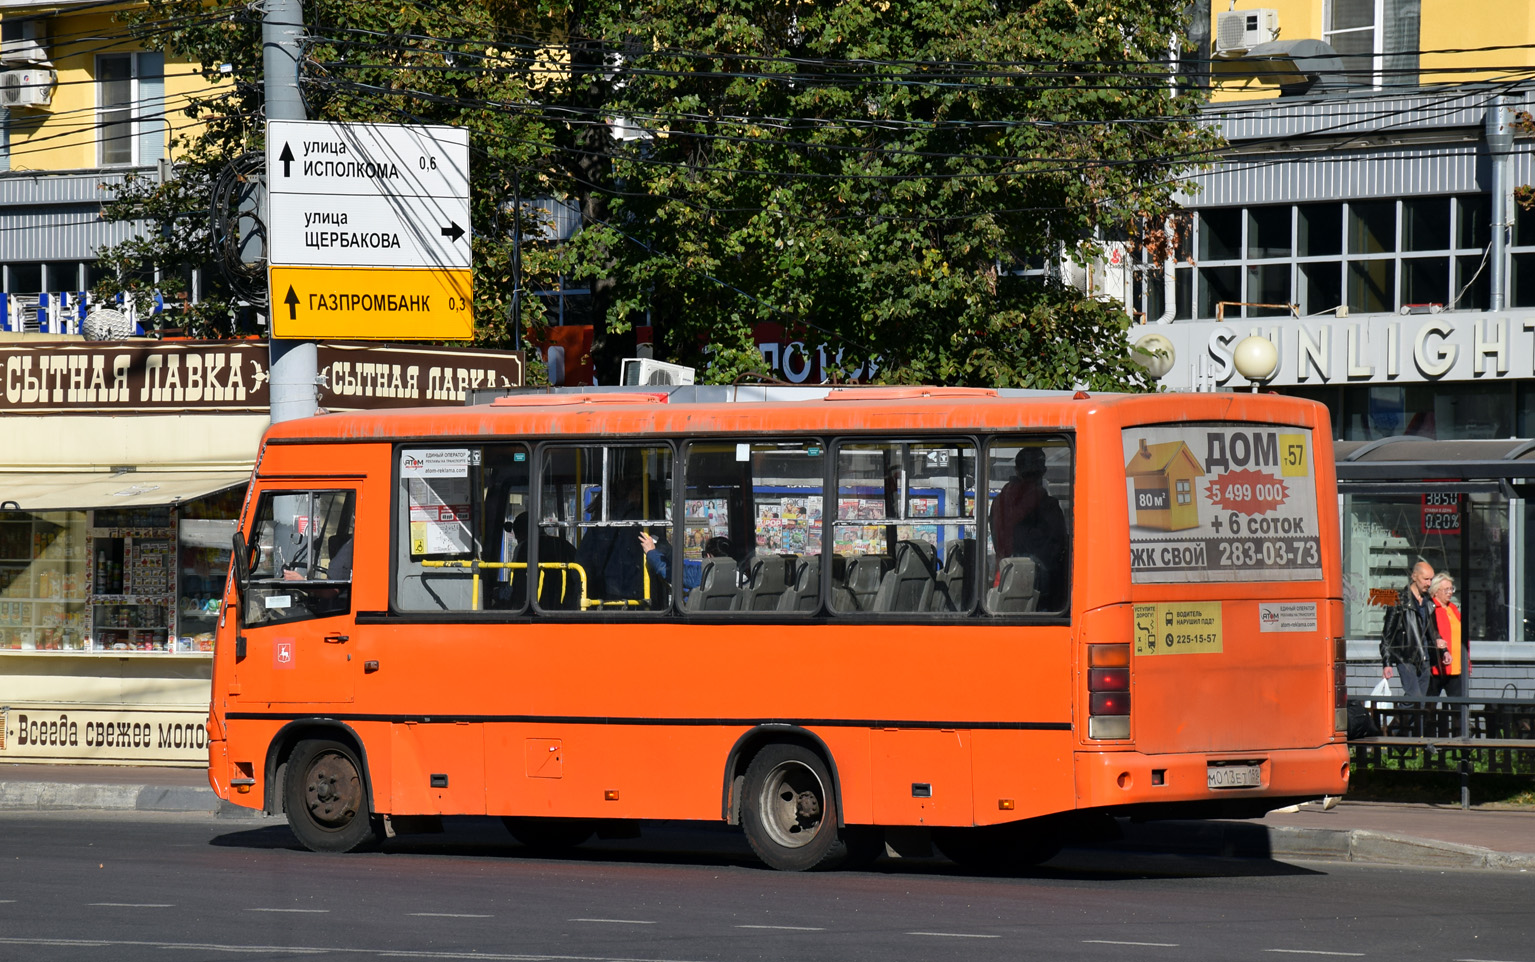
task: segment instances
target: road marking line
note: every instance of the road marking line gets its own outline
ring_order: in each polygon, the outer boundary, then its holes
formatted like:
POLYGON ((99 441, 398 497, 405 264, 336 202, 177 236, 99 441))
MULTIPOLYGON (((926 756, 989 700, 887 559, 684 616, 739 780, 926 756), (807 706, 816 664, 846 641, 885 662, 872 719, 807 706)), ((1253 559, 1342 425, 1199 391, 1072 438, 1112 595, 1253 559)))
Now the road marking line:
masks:
POLYGON ((1083 940, 1083 944, 1104 944, 1134 946, 1159 947, 1178 947, 1179 943, 1159 943, 1135 941, 1095 940, 1083 940))
POLYGON ((163 908, 174 907, 174 905, 169 903, 126 903, 104 902, 98 902, 94 903, 87 903, 88 906, 95 907, 120 907, 143 908, 163 908))
POLYGON ((426 912, 416 912, 408 914, 415 917, 467 918, 491 918, 494 916, 487 914, 442 913, 426 912))
POLYGON ((567 920, 573 922, 603 923, 620 924, 632 924, 643 925, 656 924, 656 921, 646 920, 616 919, 602 918, 573 918, 567 920))
POLYGON ((967 938, 986 939, 997 939, 1002 937, 999 935, 964 933, 935 932, 923 931, 914 931, 905 933, 910 936, 939 937, 967 938))
POLYGON ((1316 950, 1278 949, 1267 949, 1263 951, 1273 953, 1319 955, 1326 956, 1356 957, 1364 957, 1366 953, 1316 950))
POLYGON ((826 931, 821 927, 794 926, 780 925, 765 925, 743 924, 734 927, 748 929, 781 930, 790 931, 826 931))
POLYGON ((144 940, 79 940, 48 938, 21 938, 0 936, 0 945, 14 945, 64 947, 112 947, 170 949, 255 954, 270 956, 286 954, 363 956, 431 960, 463 960, 467 962, 694 962, 694 960, 661 958, 641 959, 630 957, 563 955, 552 953, 490 953, 475 951, 414 950, 351 946, 330 947, 324 946, 244 944, 152 941, 144 940))
POLYGON ((284 908, 252 907, 246 911, 276 913, 324 914, 331 911, 327 909, 284 908))
POLYGON ((1476 959, 1457 959, 1452 962, 1509 962, 1509 960, 1498 960, 1476 959))

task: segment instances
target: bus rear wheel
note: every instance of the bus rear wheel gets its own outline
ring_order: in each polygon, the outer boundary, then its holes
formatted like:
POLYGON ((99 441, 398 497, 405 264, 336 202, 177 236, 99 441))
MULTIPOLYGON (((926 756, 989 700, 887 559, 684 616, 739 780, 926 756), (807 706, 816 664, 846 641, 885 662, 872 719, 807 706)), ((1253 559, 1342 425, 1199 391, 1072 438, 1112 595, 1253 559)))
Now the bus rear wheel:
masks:
POLYGON ((746 769, 742 805, 742 823, 747 840, 758 857, 771 868, 788 871, 837 868, 849 855, 846 841, 839 836, 835 793, 828 768, 819 756, 801 745, 773 744, 760 751, 746 769))
POLYGON ((334 853, 348 852, 374 843, 378 840, 362 775, 362 768, 354 751, 340 742, 312 738, 298 743, 288 763, 284 789, 286 814, 292 831, 299 842, 312 851, 334 853))

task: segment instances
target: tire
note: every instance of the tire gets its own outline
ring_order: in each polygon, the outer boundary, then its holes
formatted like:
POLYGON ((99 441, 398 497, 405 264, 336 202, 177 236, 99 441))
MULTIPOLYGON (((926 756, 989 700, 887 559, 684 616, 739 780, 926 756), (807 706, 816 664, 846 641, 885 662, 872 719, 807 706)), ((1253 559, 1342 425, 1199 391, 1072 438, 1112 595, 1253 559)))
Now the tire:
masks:
POLYGON ((284 789, 285 808, 290 827, 299 842, 313 852, 342 853, 377 844, 379 837, 370 808, 362 767, 354 750, 334 740, 311 739, 298 743, 288 763, 284 789))
POLYGON ((594 834, 595 826, 590 820, 569 818, 504 816, 502 820, 507 830, 517 841, 536 854, 545 855, 560 854, 585 842, 594 834))
POLYGON ((767 866, 780 871, 824 870, 839 867, 849 855, 847 843, 838 833, 835 789, 827 766, 815 752, 798 745, 778 743, 767 746, 754 757, 745 773, 742 806, 742 827, 752 849, 767 866))
POLYGON ((933 843, 943 855, 968 871, 983 874, 1005 874, 1043 863, 1058 854, 1062 847, 1059 835, 1037 826, 1021 823, 997 826, 964 828, 935 828, 932 832, 933 843))

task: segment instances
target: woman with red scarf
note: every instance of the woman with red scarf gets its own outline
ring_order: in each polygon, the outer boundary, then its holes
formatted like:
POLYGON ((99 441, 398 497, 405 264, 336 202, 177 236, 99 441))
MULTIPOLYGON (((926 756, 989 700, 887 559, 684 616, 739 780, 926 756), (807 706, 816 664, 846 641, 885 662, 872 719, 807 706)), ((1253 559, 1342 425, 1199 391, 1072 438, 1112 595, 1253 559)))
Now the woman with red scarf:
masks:
POLYGON ((1434 612, 1438 630, 1438 656, 1434 661, 1428 695, 1444 694, 1453 697, 1465 697, 1466 683, 1471 671, 1468 643, 1460 611, 1450 599, 1454 591, 1454 579, 1441 571, 1432 578, 1429 592, 1434 604, 1434 612))

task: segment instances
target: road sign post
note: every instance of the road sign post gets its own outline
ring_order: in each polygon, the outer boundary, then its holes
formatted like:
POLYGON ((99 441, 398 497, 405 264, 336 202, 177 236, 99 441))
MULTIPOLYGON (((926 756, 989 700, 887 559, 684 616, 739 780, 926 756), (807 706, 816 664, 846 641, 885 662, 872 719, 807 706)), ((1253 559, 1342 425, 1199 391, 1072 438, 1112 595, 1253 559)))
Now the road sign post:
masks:
POLYGON ((273 331, 276 336, 337 339, 456 340, 472 338, 471 242, 468 197, 468 131, 454 127, 332 123, 312 121, 271 121, 268 126, 268 237, 273 331))

